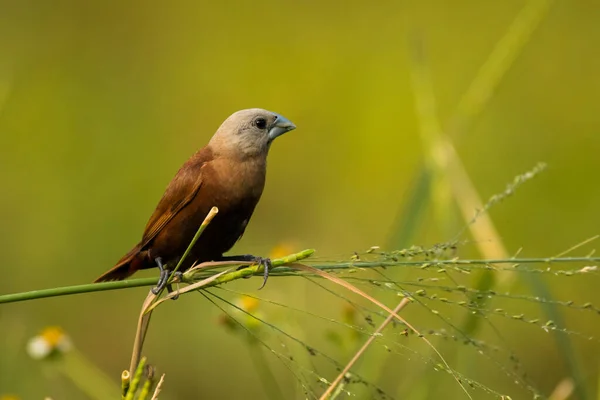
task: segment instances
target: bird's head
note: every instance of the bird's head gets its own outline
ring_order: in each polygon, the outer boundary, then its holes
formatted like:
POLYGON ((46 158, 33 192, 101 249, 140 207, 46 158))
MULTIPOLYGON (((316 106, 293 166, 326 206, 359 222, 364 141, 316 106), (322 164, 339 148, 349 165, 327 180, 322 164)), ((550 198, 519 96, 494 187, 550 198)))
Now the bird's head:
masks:
POLYGON ((296 128, 295 125, 284 117, 276 113, 262 109, 255 108, 237 111, 226 119, 219 128, 210 141, 209 144, 213 150, 221 154, 236 157, 252 157, 267 154, 271 144, 274 139, 283 134, 296 128))

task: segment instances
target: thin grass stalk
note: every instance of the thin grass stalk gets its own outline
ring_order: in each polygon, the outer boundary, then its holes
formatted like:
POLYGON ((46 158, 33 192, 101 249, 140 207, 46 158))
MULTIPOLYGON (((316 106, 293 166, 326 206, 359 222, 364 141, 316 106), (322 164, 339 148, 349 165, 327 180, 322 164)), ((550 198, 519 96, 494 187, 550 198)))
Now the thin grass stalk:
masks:
MULTIPOLYGON (((152 313, 152 306, 158 299, 164 289, 164 286, 156 295, 151 289, 143 303, 141 311, 138 320, 130 364, 130 372, 132 372, 140 358, 147 331, 149 327, 150 320, 152 313)), ((218 207, 212 207, 197 231, 175 268, 170 275, 168 281, 172 280, 176 271, 180 268, 182 264, 190 253, 193 247, 213 218, 218 214, 218 207)))
MULTIPOLYGON (((584 257, 545 257, 490 259, 451 259, 427 261, 375 261, 316 263, 311 265, 314 269, 329 271, 336 271, 377 268, 423 267, 435 267, 458 266, 465 268, 470 266, 496 270, 501 269, 518 273, 529 272, 538 273, 538 270, 530 271, 526 269, 521 269, 514 267, 523 264, 545 264, 549 266, 553 264, 576 263, 600 263, 600 257, 586 256, 584 257), (493 265, 505 265, 510 265, 505 268, 494 268, 493 265)), ((121 281, 96 283, 59 287, 0 295, 0 304, 11 303, 55 297, 141 287, 151 287, 157 284, 158 278, 152 277, 150 278, 140 278, 121 281)), ((280 267, 270 273, 270 277, 293 276, 300 275, 297 270, 285 266, 291 260, 303 260, 314 253, 314 249, 308 249, 279 259, 273 260, 273 264, 280 267)), ((211 286, 239 279, 251 274, 258 275, 262 272, 253 266, 248 270, 244 269, 227 273, 211 286)), ((203 279, 211 275, 196 274, 192 279, 203 279)), ((582 273, 586 271, 572 271, 572 273, 582 273)), ((228 262, 222 265, 229 265, 232 263, 228 262)))
MULTIPOLYGON (((204 231, 211 222, 214 217, 218 214, 218 208, 213 206, 207 215, 194 236, 175 267, 171 272, 168 281, 172 281, 175 274, 180 268, 184 261, 186 260, 192 249, 204 231)), ((164 286, 158 294, 157 292, 157 297, 160 297, 164 288, 164 286)))
POLYGON ((289 266, 301 270, 310 271, 341 286, 371 302, 392 315, 399 321, 407 326, 412 331, 434 351, 441 361, 446 370, 450 373, 466 395, 470 399, 472 398, 461 380, 450 366, 444 357, 436 347, 410 323, 405 319, 401 317, 391 309, 376 299, 351 284, 336 276, 303 264, 295 263, 289 266))
POLYGON ((154 302, 156 295, 150 290, 143 304, 138 318, 138 322, 134 339, 129 371, 132 373, 140 361, 141 354, 146 335, 149 325, 152 313, 146 311, 154 302))
POLYGON ((251 343, 249 347, 251 354, 251 358, 255 365, 254 369, 261 380, 263 389, 269 399, 276 400, 285 399, 285 397, 279 386, 275 377, 263 353, 262 347, 258 347, 257 343, 251 343))
MULTIPOLYGON (((361 347, 334 380, 320 398, 320 400, 327 400, 334 390, 340 383, 345 376, 362 355, 366 352, 367 349, 376 338, 394 318, 394 314, 390 313, 387 317, 361 347)), ((397 314, 411 301, 407 298, 404 298, 393 311, 393 312, 397 314)))
POLYGON ((162 389, 162 387, 164 383, 165 378, 165 374, 162 374, 157 384, 152 397, 151 400, 158 400, 158 397, 162 389))

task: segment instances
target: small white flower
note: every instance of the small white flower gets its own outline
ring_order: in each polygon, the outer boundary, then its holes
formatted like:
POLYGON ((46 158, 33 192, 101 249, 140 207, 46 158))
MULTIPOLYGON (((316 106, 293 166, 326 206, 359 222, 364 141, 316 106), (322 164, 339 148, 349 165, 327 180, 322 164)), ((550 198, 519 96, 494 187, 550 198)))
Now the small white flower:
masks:
POLYGON ((32 358, 37 360, 45 358, 52 354, 54 352, 65 353, 72 349, 73 345, 70 339, 60 327, 47 327, 38 335, 29 340, 27 347, 27 352, 32 358))
POLYGON ((49 343, 43 336, 39 335, 34 337, 30 339, 27 345, 27 352, 32 358, 37 360, 42 359, 48 356, 52 352, 52 347, 49 343))

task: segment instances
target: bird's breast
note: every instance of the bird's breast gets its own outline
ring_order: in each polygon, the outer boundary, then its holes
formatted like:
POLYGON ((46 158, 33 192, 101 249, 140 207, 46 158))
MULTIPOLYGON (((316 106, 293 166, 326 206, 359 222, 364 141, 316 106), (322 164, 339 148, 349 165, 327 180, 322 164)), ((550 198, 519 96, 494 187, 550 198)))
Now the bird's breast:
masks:
POLYGON ((203 175, 206 173, 212 177, 207 183, 213 187, 206 188, 211 194, 215 202, 215 206, 219 207, 220 211, 226 212, 230 208, 235 208, 249 204, 256 204, 260 198, 264 189, 266 172, 266 162, 259 160, 251 160, 240 162, 228 159, 215 160, 203 167, 203 175))
MULTIPOLYGON (((216 206, 219 211, 197 244, 195 251, 197 258, 202 260, 214 259, 230 249, 243 233, 261 196, 265 181, 265 169, 258 165, 233 165, 229 163, 222 162, 208 164, 203 167, 202 175, 211 178, 203 181, 199 194, 203 201, 196 204, 201 206, 194 212, 203 219, 210 207, 216 206)), ((195 230, 199 224, 196 224, 195 230)))
POLYGON ((242 235, 261 196, 265 182, 265 162, 234 162, 230 160, 217 158, 203 164, 200 173, 201 184, 196 195, 184 209, 176 215, 160 233, 152 243, 152 255, 159 256, 171 264, 175 263, 187 247, 212 206, 217 207, 219 212, 204 232, 194 247, 190 257, 186 262, 214 260, 230 249, 242 235))

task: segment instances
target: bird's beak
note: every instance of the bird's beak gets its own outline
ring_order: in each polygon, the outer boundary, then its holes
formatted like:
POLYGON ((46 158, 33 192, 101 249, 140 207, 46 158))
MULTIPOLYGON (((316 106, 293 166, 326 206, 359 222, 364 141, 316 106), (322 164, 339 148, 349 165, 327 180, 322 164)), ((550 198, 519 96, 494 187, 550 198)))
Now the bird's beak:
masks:
POLYGON ((277 115, 275 121, 274 125, 272 127, 269 131, 268 136, 270 142, 279 136, 283 134, 296 128, 296 126, 290 121, 281 115, 277 115))

